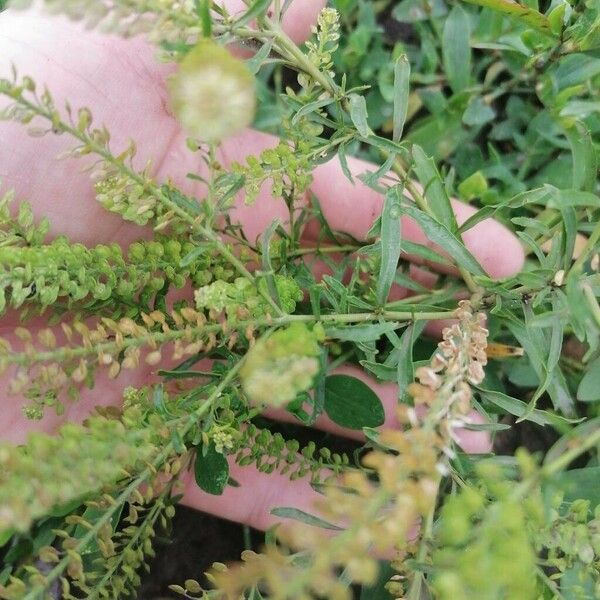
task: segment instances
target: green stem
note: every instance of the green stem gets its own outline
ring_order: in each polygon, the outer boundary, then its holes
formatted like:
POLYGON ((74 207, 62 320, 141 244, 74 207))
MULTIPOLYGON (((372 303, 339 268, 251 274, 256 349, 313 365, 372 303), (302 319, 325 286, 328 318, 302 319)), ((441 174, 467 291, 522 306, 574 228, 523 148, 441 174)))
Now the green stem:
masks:
MULTIPOLYGON (((19 365, 29 365, 40 362, 57 361, 80 358, 87 355, 96 355, 104 353, 113 354, 131 347, 140 347, 150 343, 165 344, 191 335, 197 338, 208 333, 216 333, 224 330, 224 325, 220 323, 202 325, 188 329, 153 332, 134 338, 126 338, 120 344, 113 340, 96 344, 92 347, 60 348, 31 355, 13 352, 0 356, 0 365, 14 364, 19 365)), ((304 322, 308 323, 319 322, 329 324, 341 323, 365 323, 383 320, 390 321, 411 321, 450 319, 455 316, 455 311, 425 312, 417 312, 383 311, 381 312, 315 315, 287 315, 276 318, 265 317, 261 319, 240 321, 226 324, 227 329, 243 331, 249 326, 260 327, 281 327, 296 322, 304 322)))

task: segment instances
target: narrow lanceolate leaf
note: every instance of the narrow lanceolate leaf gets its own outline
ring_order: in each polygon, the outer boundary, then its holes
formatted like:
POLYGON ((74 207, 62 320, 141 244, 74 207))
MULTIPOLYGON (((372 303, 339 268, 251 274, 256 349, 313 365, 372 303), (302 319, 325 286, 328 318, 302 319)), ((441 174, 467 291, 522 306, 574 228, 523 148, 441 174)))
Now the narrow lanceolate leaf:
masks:
POLYGON ((578 190, 593 192, 596 186, 596 177, 598 169, 598 163, 595 149, 590 132, 586 126, 578 121, 566 130, 566 135, 570 144, 573 157, 573 189, 578 190))
POLYGON ((531 410, 529 406, 523 401, 505 394, 496 390, 488 390, 481 388, 477 388, 482 399, 487 401, 495 405, 505 411, 517 417, 521 420, 527 420, 543 426, 567 422, 557 415, 538 409, 531 410))
POLYGON ((393 141, 397 142, 401 139, 407 115, 409 98, 410 84, 410 64, 407 56, 404 54, 397 59, 394 69, 394 95, 393 118, 393 141))
POLYGON ((373 132, 368 125, 367 119, 368 117, 365 97, 357 94, 350 94, 350 115, 353 123, 361 136, 367 137, 373 132))
POLYGON ((277 507, 271 510, 271 514, 278 517, 295 520, 309 525, 328 530, 341 531, 342 528, 316 516, 296 508, 292 507, 277 507))
POLYGON ((597 359, 590 363, 587 370, 578 387, 577 392, 577 399, 582 402, 600 402, 600 359, 597 359))
POLYGON ((382 306, 386 303, 396 272, 401 250, 401 187, 397 186, 388 191, 386 195, 381 220, 381 260, 376 292, 378 305, 382 306))
POLYGON ((414 145, 412 152, 415 165, 415 171, 424 189, 424 194, 433 213, 439 222, 443 224, 452 232, 456 232, 458 228, 454 212, 439 173, 432 158, 428 157, 420 146, 414 145))
POLYGON ((455 5, 451 11, 444 25, 442 40, 442 49, 444 66, 448 81, 454 93, 458 93, 468 86, 470 81, 471 67, 470 24, 468 15, 460 5, 455 5))
POLYGON ((515 17, 541 32, 552 35, 551 27, 547 18, 535 9, 530 8, 524 4, 520 4, 512 0, 464 0, 465 2, 489 8, 509 16, 515 17))
POLYGON ((479 263, 459 238, 444 225, 439 222, 413 205, 405 204, 402 209, 404 213, 416 221, 418 225, 422 228, 427 237, 443 249, 456 264, 464 268, 473 274, 486 276, 485 272, 479 263))
POLYGON ((264 14, 270 5, 272 0, 255 0, 254 2, 248 3, 249 5, 248 10, 234 23, 235 27, 241 27, 247 24, 258 17, 264 14))

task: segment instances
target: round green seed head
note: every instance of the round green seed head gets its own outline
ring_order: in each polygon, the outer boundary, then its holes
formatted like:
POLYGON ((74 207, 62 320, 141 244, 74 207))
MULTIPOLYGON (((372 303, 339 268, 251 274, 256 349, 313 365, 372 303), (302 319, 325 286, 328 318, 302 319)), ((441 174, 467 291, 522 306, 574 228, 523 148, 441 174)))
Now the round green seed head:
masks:
POLYGON ((243 61, 234 57, 224 48, 212 40, 202 40, 185 57, 180 64, 177 72, 169 79, 169 86, 173 111, 182 125, 192 136, 206 141, 217 142, 244 129, 252 122, 256 103, 254 78, 243 61))

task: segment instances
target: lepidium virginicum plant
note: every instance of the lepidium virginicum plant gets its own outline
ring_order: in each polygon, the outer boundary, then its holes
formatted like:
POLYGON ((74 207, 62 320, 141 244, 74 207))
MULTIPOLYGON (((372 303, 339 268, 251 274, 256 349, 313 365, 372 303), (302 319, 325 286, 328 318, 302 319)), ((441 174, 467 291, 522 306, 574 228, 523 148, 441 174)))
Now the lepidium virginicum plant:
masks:
POLYGON ((12 342, 0 342, 0 364, 12 380, 6 394, 23 394, 25 416, 42 420, 50 410, 59 414, 91 389, 98 374, 114 379, 145 364, 155 367, 161 383, 126 389, 118 406, 100 409, 82 425, 65 423, 55 435, 31 434, 24 446, 0 445, 0 542, 5 550, 0 579, 0 598, 121 598, 133 594, 153 553, 153 538, 168 528, 179 498, 178 477, 190 468, 204 493, 221 494, 229 480, 228 455, 238 463, 309 479, 323 494, 314 515, 282 506, 277 512, 289 522, 276 530, 261 552, 245 551, 238 565, 214 565, 205 591, 192 574, 171 589, 188 598, 351 598, 353 583, 363 585, 362 597, 516 599, 600 597, 600 498, 598 492, 600 333, 597 172, 600 5, 595 0, 527 7, 502 1, 369 3, 338 0, 321 12, 311 40, 299 48, 280 25, 289 2, 246 1, 246 10, 233 16, 212 0, 165 2, 158 0, 47 0, 47 7, 117 35, 148 35, 162 60, 177 64, 168 84, 173 108, 189 135, 188 146, 203 167, 189 176, 203 183, 198 197, 188 196, 169 179, 155 180, 151 164, 137 168, 135 142, 118 149, 87 107, 61 106, 25 72, 0 73, 1 118, 21 123, 34 135, 64 135, 74 140, 68 157, 80 157, 93 180, 98 203, 127 221, 153 227, 153 239, 91 247, 48 236, 48 221, 35 222, 30 206, 4 189, 0 209, 0 311, 17 310, 22 319, 12 342), (314 167, 328 159, 339 160, 347 176, 349 153, 371 157, 379 166, 360 178, 384 198, 366 243, 330 229, 316 197, 304 203, 314 167), (515 230, 529 252, 523 272, 500 281, 490 278, 462 240, 472 227, 493 215, 515 230), (367 441, 355 459, 272 432, 256 419, 267 406, 284 407, 307 426, 323 413, 340 425, 364 432, 367 441), (486 430, 496 436, 524 421, 556 432, 556 443, 541 457, 520 449, 510 455, 468 456, 456 444, 459 428, 486 430), (288 206, 288 222, 276 221, 253 241, 230 219, 229 210, 240 193, 252 205, 265 185, 288 206), (280 144, 227 167, 218 161, 220 141, 252 123, 280 134, 280 144), (330 372, 340 362, 354 363, 381 381, 398 383, 397 430, 383 430, 383 404, 358 378, 330 372), (420 260, 426 272, 444 271, 429 288, 409 278, 404 254, 420 260), (414 220, 436 246, 421 246, 401 236, 401 217, 414 220), (302 229, 311 218, 320 222, 322 234, 315 248, 300 248, 302 229), (477 209, 459 225, 449 199, 454 192, 477 209), (451 319, 436 347, 422 333, 427 322, 451 319), (313 258, 327 263, 332 273, 317 281, 308 265, 313 258), (407 36, 390 39, 379 24, 388 18, 407 36), (42 313, 51 326, 33 335, 28 320, 42 313), (236 44, 254 52, 244 62, 224 47, 236 44), (173 303, 167 292, 189 286, 195 293, 173 303), (411 295, 392 301, 389 292, 396 283, 409 288, 411 295), (197 364, 212 358, 207 371, 197 364))

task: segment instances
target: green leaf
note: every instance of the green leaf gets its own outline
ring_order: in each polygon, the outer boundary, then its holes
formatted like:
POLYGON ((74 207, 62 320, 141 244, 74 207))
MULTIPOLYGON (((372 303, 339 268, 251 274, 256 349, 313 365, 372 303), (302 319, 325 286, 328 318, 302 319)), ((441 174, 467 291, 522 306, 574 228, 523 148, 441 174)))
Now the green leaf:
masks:
POLYGON ((488 390, 481 388, 477 388, 481 398, 495 405, 505 411, 521 419, 530 421, 542 426, 547 425, 554 425, 558 423, 564 423, 567 421, 558 416, 542 410, 536 409, 531 410, 527 403, 498 391, 492 390, 488 390))
POLYGON ((408 107, 410 87, 410 64, 406 54, 402 54, 396 61, 394 68, 394 88, 393 111, 393 133, 392 137, 393 141, 398 142, 401 138, 408 111, 408 107))
POLYGON ((600 401, 600 357, 589 364, 587 370, 578 387, 577 392, 577 400, 584 402, 593 402, 600 401))
POLYGON ((495 118, 496 114, 489 104, 484 101, 482 97, 476 97, 472 98, 463 114, 462 120, 465 125, 477 127, 481 126, 491 121, 495 118))
POLYGON ((468 15, 461 6, 457 4, 452 9, 444 25, 442 40, 443 61, 446 75, 449 83, 454 93, 458 93, 467 87, 470 83, 471 71, 470 24, 468 15))
POLYGON ((600 467, 588 467, 586 468, 574 469, 556 474, 552 476, 552 480, 548 482, 550 487, 555 489, 557 488, 564 492, 564 502, 571 502, 578 499, 589 500, 592 508, 600 504, 600 467))
POLYGON ((210 249, 203 245, 196 247, 183 257, 180 262, 180 267, 186 267, 193 263, 197 258, 208 251, 210 249))
POLYGON ((458 264, 473 274, 486 276, 486 274, 481 266, 470 252, 464 245, 460 239, 445 226, 411 204, 403 204, 403 212, 416 221, 418 225, 422 228, 426 236, 446 251, 451 258, 458 264))
POLYGON ((195 478, 196 482, 201 489, 206 492, 213 495, 220 495, 222 494, 229 479, 229 466, 226 457, 221 453, 217 452, 214 443, 212 442, 207 446, 197 448, 196 459, 194 467, 195 478))
POLYGON ((324 408, 327 415, 337 424, 350 429, 360 430, 364 427, 377 427, 383 425, 385 418, 383 406, 379 398, 370 387, 357 378, 346 375, 330 375, 325 380, 325 403, 324 408))
MULTIPOLYGON (((485 177, 480 171, 477 171, 461 182, 458 187, 458 191, 461 197, 467 201, 480 197, 488 188, 488 183, 485 177)), ((460 232, 466 231, 475 224, 472 220, 473 225, 467 225, 465 222, 459 229, 460 232)), ((488 209, 488 213, 493 212, 488 209)), ((471 219, 476 215, 472 215, 471 219)), ((484 207, 484 209, 489 207, 484 207)))
POLYGON ((443 0, 404 0, 397 3, 392 12, 393 18, 400 22, 407 23, 413 23, 421 21, 425 21, 434 18, 442 17, 447 14, 448 10, 443 0))
POLYGON ((537 30, 546 34, 552 35, 550 24, 547 18, 538 11, 523 4, 518 3, 513 0, 464 0, 465 2, 476 5, 489 8, 502 13, 508 16, 515 17, 521 20, 537 30))
POLYGON ((573 189, 591 192, 595 191, 597 179, 598 166, 596 153, 591 135, 589 129, 582 123, 578 121, 566 130, 566 135, 570 143, 573 157, 573 189))
MULTIPOLYGON (((543 331, 515 319, 506 322, 507 326, 523 348, 537 374, 542 382, 546 377, 546 361, 543 355, 548 345, 548 341, 543 331)), ((574 416, 574 403, 562 370, 557 367, 551 375, 550 381, 547 386, 547 390, 552 400, 554 408, 569 416, 574 416)), ((528 322, 533 315, 531 305, 523 304, 523 311, 528 322)))
POLYGON ((249 7, 247 11, 238 19, 234 22, 233 27, 241 27, 246 25, 256 18, 264 14, 271 4, 271 0, 255 0, 249 7))
POLYGON ((323 529, 338 531, 343 531, 343 528, 337 526, 327 521, 316 516, 296 508, 290 507, 277 507, 271 510, 271 514, 278 517, 295 520, 303 523, 323 529))
POLYGON ((273 40, 269 40, 262 45, 262 46, 252 57, 246 60, 246 64, 249 70, 253 75, 257 74, 263 64, 269 56, 273 45, 273 40))
POLYGON ((439 222, 445 225, 451 232, 456 232, 458 228, 454 212, 439 173, 432 158, 428 157, 420 146, 414 145, 412 149, 412 153, 415 164, 415 171, 424 189, 424 194, 433 213, 439 222))
POLYGON ((377 302, 379 306, 385 305, 395 276, 401 251, 401 187, 395 186, 386 193, 381 219, 381 260, 376 289, 377 302))
POLYGON ((352 121, 359 133, 363 137, 368 137, 372 132, 367 122, 368 116, 365 97, 357 94, 350 94, 349 98, 350 100, 350 114, 352 121))
POLYGON ((307 104, 303 105, 294 115, 291 122, 294 126, 304 117, 314 112, 335 102, 334 98, 328 98, 316 100, 307 104))

